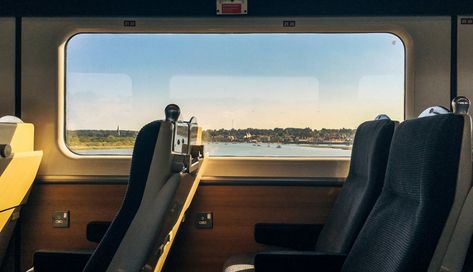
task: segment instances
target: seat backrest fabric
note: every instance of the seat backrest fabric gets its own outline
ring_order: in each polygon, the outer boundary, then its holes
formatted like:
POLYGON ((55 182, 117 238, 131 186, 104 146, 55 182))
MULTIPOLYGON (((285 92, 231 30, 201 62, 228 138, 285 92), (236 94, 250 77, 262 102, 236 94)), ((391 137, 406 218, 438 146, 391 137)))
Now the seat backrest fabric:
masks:
POLYGON ((428 272, 448 271, 453 272, 455 271, 460 272, 465 258, 468 247, 468 242, 473 232, 473 192, 471 191, 472 181, 472 164, 471 141, 471 119, 469 115, 464 115, 465 119, 459 169, 458 171, 456 192, 453 204, 450 213, 429 267, 428 272))
POLYGON ((140 271, 144 265, 148 256, 151 252, 157 237, 162 229, 162 225, 169 207, 178 187, 180 179, 180 174, 173 171, 173 157, 171 154, 174 126, 171 122, 162 122, 157 140, 142 199, 139 207, 128 229, 107 270, 108 271, 140 271))
POLYGON ((167 122, 155 121, 144 126, 137 135, 132 157, 130 176, 128 185, 124 200, 120 209, 100 243, 85 267, 84 271, 91 272, 95 272, 106 271, 120 246, 136 214, 140 207, 147 183, 150 172, 152 165, 153 159, 158 148, 157 142, 159 137, 171 137, 168 135, 163 135, 163 126, 170 126, 167 122))
POLYGON ((464 115, 445 114, 436 116, 420 118, 406 121, 400 124, 394 133, 389 156, 384 186, 380 196, 355 242, 344 264, 342 271, 377 272, 404 271, 426 271, 428 267, 450 211, 454 198, 457 180, 464 125, 464 115))
POLYGON ((373 207, 382 190, 391 140, 397 123, 386 118, 381 120, 371 121, 365 122, 359 126, 356 132, 354 140, 349 172, 345 184, 340 192, 328 218, 320 234, 315 247, 316 251, 331 253, 347 253, 350 249, 373 207))

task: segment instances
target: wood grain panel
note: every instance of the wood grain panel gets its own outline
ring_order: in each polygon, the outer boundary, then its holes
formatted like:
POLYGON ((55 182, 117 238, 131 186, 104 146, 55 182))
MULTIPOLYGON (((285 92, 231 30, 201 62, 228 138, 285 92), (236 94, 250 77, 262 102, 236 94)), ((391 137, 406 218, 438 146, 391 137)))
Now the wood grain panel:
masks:
POLYGON ((256 223, 324 223, 339 191, 339 187, 302 187, 280 186, 215 186, 209 185, 200 187, 188 212, 187 219, 178 235, 174 245, 165 270, 169 272, 205 272, 221 272, 224 261, 233 254, 247 252, 263 250, 265 246, 255 243, 253 237, 253 228, 256 223), (214 212, 214 229, 196 229, 194 223, 197 212, 214 212))
POLYGON ((84 249, 94 249, 97 244, 87 241, 86 236, 86 226, 89 221, 108 221, 112 220, 120 207, 123 199, 126 188, 126 184, 113 184, 109 185, 95 184, 38 184, 33 187, 28 203, 22 211, 21 234, 21 269, 23 271, 32 266, 32 256, 34 252, 39 249, 67 250, 84 249), (52 228, 52 212, 61 210, 69 210, 71 222, 70 228, 52 228))
MULTIPOLYGON (((301 223, 324 223, 339 190, 337 187, 253 186, 234 186, 206 185, 200 187, 188 212, 186 221, 176 239, 166 267, 166 271, 204 271, 208 272, 221 271, 222 264, 229 256, 236 253, 261 250, 263 246, 253 242, 253 225, 258 222, 301 223), (212 211, 214 215, 214 228, 209 230, 194 228, 196 212, 212 211)), ((126 184, 38 184, 33 187, 29 201, 22 211, 21 236, 21 268, 23 272, 32 265, 32 255, 36 249, 70 250, 95 248, 97 244, 86 241, 86 224, 91 221, 111 221, 121 205, 126 188, 126 184), (52 212, 61 210, 71 210, 71 228, 52 228, 52 212)))

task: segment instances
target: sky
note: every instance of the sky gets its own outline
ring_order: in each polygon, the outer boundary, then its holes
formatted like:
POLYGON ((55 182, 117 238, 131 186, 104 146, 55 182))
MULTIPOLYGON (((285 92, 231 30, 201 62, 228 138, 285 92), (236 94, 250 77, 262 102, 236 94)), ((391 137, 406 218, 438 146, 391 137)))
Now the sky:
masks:
POLYGON ((137 130, 150 121, 163 118, 165 105, 172 103, 180 105, 183 121, 195 115, 199 123, 204 129, 309 127, 314 129, 327 128, 356 128, 361 122, 373 119, 380 113, 387 114, 393 119, 402 121, 404 113, 404 45, 397 36, 386 33, 342 34, 289 34, 78 34, 68 42, 66 50, 66 128, 70 130, 83 129, 122 129, 137 130))

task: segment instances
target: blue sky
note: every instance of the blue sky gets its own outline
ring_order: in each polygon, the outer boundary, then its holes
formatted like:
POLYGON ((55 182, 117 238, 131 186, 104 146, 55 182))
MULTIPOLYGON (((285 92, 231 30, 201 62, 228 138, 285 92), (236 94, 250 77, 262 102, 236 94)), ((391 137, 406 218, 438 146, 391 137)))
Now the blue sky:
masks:
POLYGON ((115 129, 119 124, 122 129, 138 129, 147 122, 164 117, 163 110, 168 103, 177 103, 181 108, 185 120, 194 114, 204 128, 243 128, 254 127, 263 128, 286 127, 337 128, 345 127, 353 128, 363 121, 374 118, 378 113, 385 113, 398 120, 403 118, 404 76, 404 47, 399 38, 391 34, 78 34, 68 42, 66 65, 66 123, 68 129, 115 129))

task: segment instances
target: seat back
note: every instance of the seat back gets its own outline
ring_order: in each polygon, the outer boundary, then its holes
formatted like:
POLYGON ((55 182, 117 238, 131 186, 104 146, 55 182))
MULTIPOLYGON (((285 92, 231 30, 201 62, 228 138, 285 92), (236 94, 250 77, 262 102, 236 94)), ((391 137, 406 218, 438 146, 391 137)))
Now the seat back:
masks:
POLYGON ((18 218, 19 220, 21 207, 27 202, 29 192, 34 181, 43 155, 42 151, 34 151, 34 124, 24 123, 18 118, 8 116, 0 118, 0 268, 18 218))
POLYGON ((443 231, 429 267, 429 271, 435 272, 440 271, 460 272, 465 262, 471 238, 473 234, 473 205, 472 172, 472 162, 471 143, 471 126, 471 118, 468 113, 471 104, 469 98, 462 96, 458 96, 452 100, 452 110, 458 114, 463 114, 468 121, 465 124, 460 163, 461 163, 458 176, 459 181, 463 181, 457 185, 455 197, 448 219, 443 231))
POLYGON ((351 247, 376 201, 382 189, 391 140, 395 128, 396 122, 386 119, 370 121, 365 122, 358 127, 355 135, 351 157, 350 168, 346 181, 319 236, 315 249, 322 252, 339 253, 347 253, 351 247))
POLYGON ((445 114, 405 121, 399 125, 394 134, 390 151, 383 190, 352 248, 343 267, 343 271, 381 271, 385 272, 394 271, 426 271, 428 267, 452 207, 458 183, 462 143, 468 139, 464 139, 464 129, 469 129, 469 121, 463 115, 445 114))
POLYGON ((147 254, 152 245, 153 237, 160 225, 179 180, 178 173, 173 173, 171 152, 172 144, 172 121, 155 121, 143 127, 138 134, 133 152, 129 182, 126 194, 121 208, 83 271, 97 272, 104 271, 139 271, 146 260, 147 254), (145 214, 146 209, 154 212, 153 218, 145 214))

